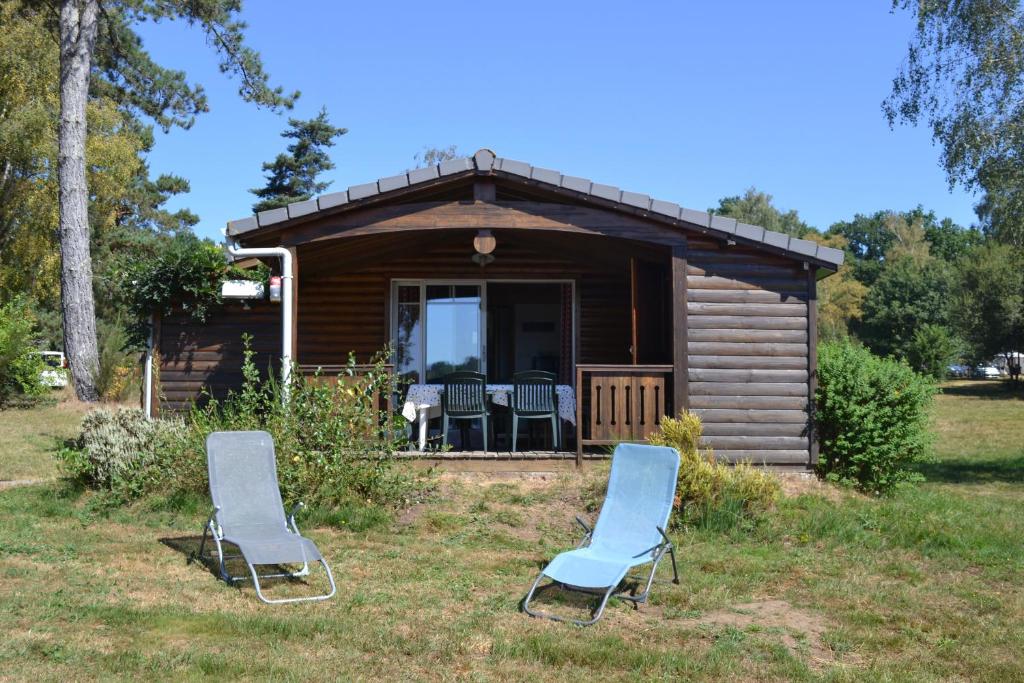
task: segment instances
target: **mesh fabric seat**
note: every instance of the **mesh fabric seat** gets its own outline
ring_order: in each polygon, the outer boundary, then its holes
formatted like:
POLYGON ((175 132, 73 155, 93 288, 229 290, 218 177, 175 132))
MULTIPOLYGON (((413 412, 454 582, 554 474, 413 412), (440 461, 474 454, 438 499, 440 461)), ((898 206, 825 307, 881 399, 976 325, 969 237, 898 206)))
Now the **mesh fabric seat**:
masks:
POLYGON ((567 588, 602 592, 602 600, 589 621, 573 620, 577 625, 590 625, 600 619, 608 599, 633 567, 651 563, 652 567, 644 591, 639 595, 620 595, 625 599, 638 603, 645 602, 650 591, 658 563, 666 552, 671 555, 675 583, 679 583, 673 546, 664 531, 673 506, 680 459, 674 448, 634 444, 620 444, 615 448, 607 493, 597 522, 592 531, 580 520, 587 532, 577 549, 559 554, 540 573, 524 601, 524 611, 531 615, 563 620, 556 616, 531 609, 530 602, 544 576, 567 588))
POLYGON ((227 571, 222 543, 227 542, 237 546, 249 569, 259 598, 265 602, 274 603, 327 599, 335 593, 335 585, 329 567, 314 543, 300 535, 293 515, 302 504, 297 505, 286 519, 276 474, 276 459, 272 437, 266 431, 247 432, 217 432, 209 435, 206 443, 210 490, 214 511, 205 528, 199 553, 201 557, 208 533, 213 539, 217 548, 221 577, 229 584, 242 577, 232 577, 227 571), (299 598, 270 600, 263 595, 255 565, 303 564, 301 571, 264 574, 262 578, 307 576, 311 562, 320 562, 327 573, 331 588, 328 594, 299 598))

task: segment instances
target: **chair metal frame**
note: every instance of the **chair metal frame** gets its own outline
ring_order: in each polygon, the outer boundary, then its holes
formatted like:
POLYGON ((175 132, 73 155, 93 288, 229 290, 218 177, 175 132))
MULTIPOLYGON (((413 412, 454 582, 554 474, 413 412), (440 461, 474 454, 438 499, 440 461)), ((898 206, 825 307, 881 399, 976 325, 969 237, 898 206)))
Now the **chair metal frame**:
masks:
MULTIPOLYGON (((330 586, 330 591, 324 594, 294 598, 270 599, 263 594, 259 578, 268 579, 276 578, 297 579, 310 575, 309 562, 304 562, 301 570, 294 572, 283 572, 260 575, 252 564, 240 553, 228 555, 224 553, 223 544, 225 540, 223 530, 217 518, 221 506, 214 506, 203 531, 201 543, 195 557, 204 563, 213 560, 213 556, 203 555, 208 535, 214 541, 217 553, 217 559, 220 578, 230 586, 251 577, 258 597, 263 602, 269 604, 283 604, 326 600, 336 595, 336 584, 329 566, 324 559, 318 560, 325 570, 330 586), (244 558, 250 572, 250 577, 244 575, 232 576, 227 569, 226 560, 244 558)), ((288 516, 288 532, 301 537, 295 518, 298 511, 306 505, 300 502, 294 505, 288 516)))
MULTIPOLYGON (((624 579, 604 590, 574 586, 553 580, 549 585, 558 585, 567 590, 601 596, 600 603, 589 620, 572 619, 530 608, 530 603, 545 574, 541 571, 531 587, 522 604, 523 611, 532 617, 549 619, 553 621, 571 623, 583 627, 593 625, 602 617, 608 601, 613 596, 632 602, 636 609, 638 605, 646 602, 651 590, 658 564, 666 552, 670 555, 673 572, 673 583, 679 585, 679 580, 674 545, 660 525, 657 529, 664 541, 635 557, 640 557, 647 553, 652 553, 651 561, 652 565, 643 593, 636 595, 617 594, 616 589, 624 583, 624 579)), ((586 533, 576 547, 578 549, 585 547, 592 540, 593 528, 577 515, 576 520, 586 533)))

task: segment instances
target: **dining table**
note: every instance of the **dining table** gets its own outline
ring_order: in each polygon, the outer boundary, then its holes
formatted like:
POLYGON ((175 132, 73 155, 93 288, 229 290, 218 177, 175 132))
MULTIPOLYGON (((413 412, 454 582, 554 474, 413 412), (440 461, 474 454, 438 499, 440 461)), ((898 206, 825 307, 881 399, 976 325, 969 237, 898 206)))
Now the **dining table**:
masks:
MULTIPOLYGON (((441 401, 444 390, 443 384, 425 383, 414 383, 409 385, 401 413, 410 423, 418 423, 418 446, 421 453, 426 447, 428 422, 432 418, 441 416, 441 401)), ((559 418, 575 426, 576 422, 576 399, 573 387, 566 384, 556 384, 556 395, 557 411, 559 418)), ((485 384, 485 393, 493 404, 506 407, 510 405, 515 385, 508 383, 485 384)))

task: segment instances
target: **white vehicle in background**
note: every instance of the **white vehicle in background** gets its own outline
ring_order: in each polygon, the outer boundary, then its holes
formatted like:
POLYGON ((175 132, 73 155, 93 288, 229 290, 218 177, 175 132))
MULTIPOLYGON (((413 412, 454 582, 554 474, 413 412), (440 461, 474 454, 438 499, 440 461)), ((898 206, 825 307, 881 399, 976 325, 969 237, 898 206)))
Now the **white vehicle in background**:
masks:
POLYGON ((982 379, 997 379, 1001 377, 1001 374, 998 368, 990 364, 980 364, 975 369, 975 377, 982 379))
POLYGON ((56 388, 62 388, 67 386, 68 382, 68 376, 67 363, 63 353, 56 351, 41 351, 34 354, 40 356, 46 367, 40 374, 40 383, 47 387, 56 388))

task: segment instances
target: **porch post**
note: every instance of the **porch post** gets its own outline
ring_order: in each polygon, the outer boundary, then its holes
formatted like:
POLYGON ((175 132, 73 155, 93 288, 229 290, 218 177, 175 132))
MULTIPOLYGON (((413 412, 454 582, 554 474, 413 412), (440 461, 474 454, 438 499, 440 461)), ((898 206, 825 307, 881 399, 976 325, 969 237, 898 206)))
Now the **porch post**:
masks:
POLYGON ((676 415, 682 410, 689 408, 688 373, 687 290, 687 244, 686 237, 682 235, 680 243, 672 246, 671 260, 672 298, 673 400, 673 409, 676 415))

